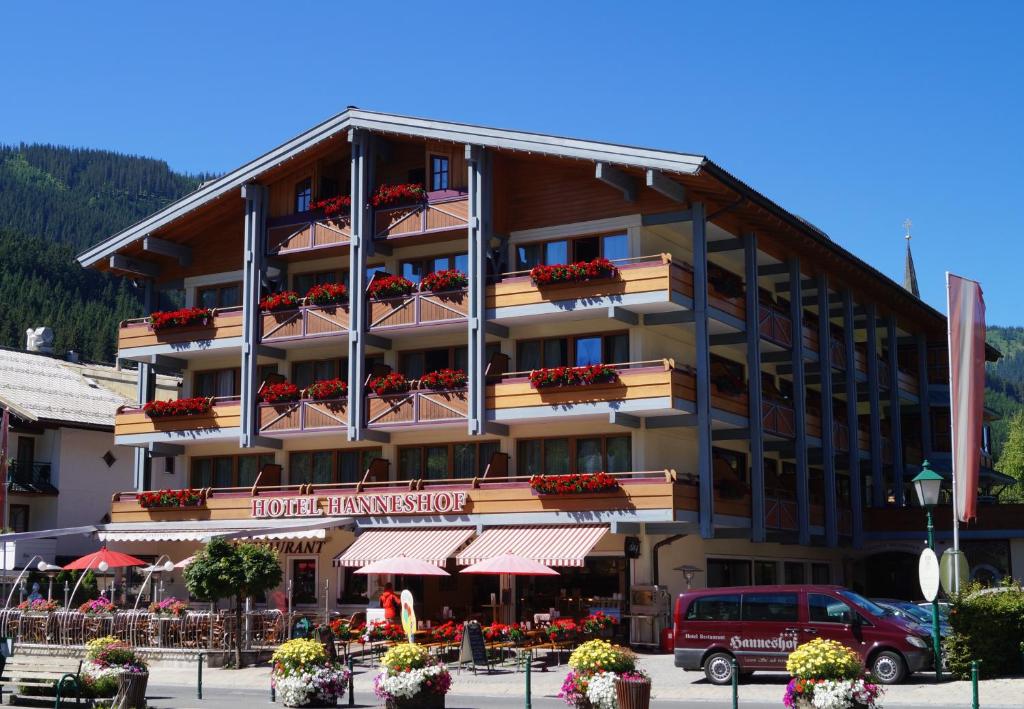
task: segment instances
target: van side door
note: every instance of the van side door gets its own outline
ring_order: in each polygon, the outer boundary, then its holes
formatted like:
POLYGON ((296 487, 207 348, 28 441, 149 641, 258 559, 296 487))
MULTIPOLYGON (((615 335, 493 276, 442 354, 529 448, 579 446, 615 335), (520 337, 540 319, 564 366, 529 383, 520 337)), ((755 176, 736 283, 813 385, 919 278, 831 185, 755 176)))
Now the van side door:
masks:
POLYGON ((806 642, 816 637, 838 641, 857 652, 863 657, 867 647, 863 640, 863 634, 854 631, 854 621, 857 611, 840 597, 825 593, 810 592, 806 593, 808 620, 801 634, 800 642, 806 642))
POLYGON ((800 623, 799 612, 799 593, 795 591, 760 591, 743 593, 741 616, 743 621, 737 634, 730 639, 730 647, 743 671, 784 669, 789 653, 797 646, 800 623))
POLYGON ((724 650, 728 649, 729 639, 736 634, 740 626, 740 593, 730 593, 723 588, 723 593, 702 595, 691 602, 677 629, 676 646, 677 664, 688 669, 698 669, 701 665, 701 659, 707 651, 714 649, 724 650))

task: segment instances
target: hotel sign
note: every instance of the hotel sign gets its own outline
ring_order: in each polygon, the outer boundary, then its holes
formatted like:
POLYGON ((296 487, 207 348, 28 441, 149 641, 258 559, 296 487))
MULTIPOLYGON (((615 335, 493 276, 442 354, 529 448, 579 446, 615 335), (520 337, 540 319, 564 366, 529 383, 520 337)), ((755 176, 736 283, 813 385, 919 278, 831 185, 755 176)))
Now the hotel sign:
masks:
POLYGON ((467 501, 467 494, 463 492, 407 492, 403 493, 373 494, 284 496, 255 497, 251 499, 250 514, 252 518, 304 518, 324 516, 362 516, 449 514, 463 511, 467 501))

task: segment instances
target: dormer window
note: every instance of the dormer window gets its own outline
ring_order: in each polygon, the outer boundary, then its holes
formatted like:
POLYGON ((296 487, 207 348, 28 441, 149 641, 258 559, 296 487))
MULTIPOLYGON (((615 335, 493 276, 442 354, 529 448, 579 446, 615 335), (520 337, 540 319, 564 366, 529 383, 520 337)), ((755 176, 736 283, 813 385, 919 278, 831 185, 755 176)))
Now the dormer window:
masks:
POLYGON ((445 156, 439 156, 435 155, 431 157, 431 191, 446 190, 449 188, 449 158, 445 156))
POLYGON ((312 181, 310 177, 296 184, 295 191, 295 209, 296 213, 305 212, 309 210, 312 196, 312 181))

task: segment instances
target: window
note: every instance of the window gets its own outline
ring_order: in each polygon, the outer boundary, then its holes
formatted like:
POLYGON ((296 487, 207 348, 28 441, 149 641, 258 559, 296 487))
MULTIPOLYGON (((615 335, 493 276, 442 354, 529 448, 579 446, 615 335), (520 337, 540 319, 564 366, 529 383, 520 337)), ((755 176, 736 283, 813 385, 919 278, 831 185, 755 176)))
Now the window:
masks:
POLYGON ((612 260, 629 258, 628 236, 622 233, 600 236, 591 236, 520 245, 516 249, 516 270, 527 270, 538 264, 556 264, 580 261, 587 261, 602 257, 612 260))
POLYGON ((709 559, 707 561, 707 583, 708 587, 750 585, 751 579, 751 564, 750 560, 728 559, 709 559))
POLYGON ((796 621, 798 617, 798 593, 757 593, 755 594, 744 594, 742 602, 742 616, 744 621, 796 621))
POLYGON ((241 304, 241 285, 237 283, 232 283, 198 288, 197 293, 196 302, 198 307, 209 308, 224 308, 237 306, 241 304))
POLYGON ((327 380, 335 378, 346 379, 348 366, 347 358, 335 359, 299 361, 292 363, 292 373, 290 381, 302 390, 317 381, 327 380))
POLYGON ((297 605, 311 605, 317 603, 317 558, 292 558, 290 565, 290 579, 292 583, 292 602, 297 605))
POLYGON ((444 156, 431 155, 431 191, 446 190, 449 188, 449 158, 444 156))
POLYGON ((322 200, 332 197, 337 196, 339 192, 338 184, 338 180, 332 177, 322 176, 320 180, 318 197, 322 200))
POLYGON ((803 562, 793 562, 787 561, 783 563, 784 571, 784 583, 797 585, 805 583, 805 566, 803 562))
POLYGON ((470 478, 482 475, 493 454, 500 450, 500 443, 496 441, 484 441, 477 443, 461 443, 424 446, 404 446, 399 448, 399 459, 398 480, 430 479, 470 478))
POLYGON ((740 595, 720 595, 700 597, 693 601, 687 610, 686 620, 721 621, 738 621, 740 617, 740 595))
POLYGON ((194 488, 215 487, 251 487, 255 482, 257 475, 264 465, 274 464, 274 454, 256 454, 254 455, 224 456, 197 458, 191 459, 191 471, 190 486, 194 488))
POLYGON ((628 472, 632 470, 631 449, 631 436, 625 435, 569 438, 552 438, 523 440, 517 441, 517 466, 519 475, 549 474, 547 475, 592 472, 628 472))
POLYGON ((778 576, 777 565, 775 561, 754 560, 754 581, 755 585, 774 585, 778 583, 778 576))
POLYGON ((348 286, 348 271, 340 271, 340 277, 338 270, 325 270, 325 271, 302 273, 298 273, 293 276, 293 288, 300 296, 304 296, 314 285, 329 283, 342 283, 348 286))
POLYGON ((238 396, 239 390, 240 368, 228 368, 230 369, 211 370, 195 372, 193 376, 193 396, 218 397, 229 397, 238 396))
POLYGON ((414 283, 419 283, 423 277, 430 273, 452 269, 458 270, 464 273, 468 273, 468 254, 460 252, 452 255, 446 255, 421 259, 409 260, 401 262, 401 275, 414 283))
POLYGON ((516 367, 518 371, 528 371, 533 369, 572 365, 579 366, 602 363, 611 364, 625 363, 629 361, 629 334, 624 332, 607 335, 582 335, 574 337, 548 338, 536 340, 526 340, 517 342, 517 356, 516 367))
POLYGON ((812 622, 851 623, 854 616, 851 607, 844 602, 827 595, 811 593, 807 597, 808 601, 809 619, 812 622))
POLYGON ((811 583, 822 585, 831 583, 831 568, 829 564, 825 563, 811 563, 811 583))
POLYGON ((259 384, 264 383, 269 377, 278 373, 278 367, 276 363, 271 364, 266 364, 258 365, 257 372, 257 380, 259 384))
POLYGON ((15 504, 9 505, 9 526, 14 533, 29 532, 30 509, 29 505, 15 504))
POLYGON ((305 212, 309 210, 312 197, 312 181, 310 177, 297 183, 295 187, 295 213, 305 212))
POLYGON ((290 456, 289 483, 293 485, 300 484, 329 484, 333 482, 334 455, 333 451, 316 451, 312 452, 293 452, 290 456))
POLYGON ((349 483, 360 482, 373 460, 382 457, 382 448, 370 448, 370 449, 338 451, 338 460, 339 472, 338 481, 342 483, 349 483))

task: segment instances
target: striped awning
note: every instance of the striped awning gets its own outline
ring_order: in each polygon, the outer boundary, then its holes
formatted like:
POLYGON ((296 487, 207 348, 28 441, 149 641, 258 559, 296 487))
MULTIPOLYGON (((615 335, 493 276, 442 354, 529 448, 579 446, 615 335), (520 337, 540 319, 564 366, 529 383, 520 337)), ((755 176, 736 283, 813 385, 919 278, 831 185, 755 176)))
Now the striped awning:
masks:
POLYGON ((238 539, 242 538, 262 540, 324 540, 329 529, 352 526, 351 518, 335 517, 322 517, 313 520, 289 519, 211 520, 157 521, 110 523, 98 526, 98 538, 103 542, 208 541, 213 538, 238 539))
POLYGON ((584 558, 607 532, 609 528, 601 525, 591 526, 560 525, 556 526, 496 527, 484 530, 482 534, 457 555, 457 565, 468 565, 496 556, 507 553, 529 558, 549 566, 580 567, 584 566, 584 558))
POLYGON ((361 567, 380 560, 402 556, 421 560, 443 567, 449 558, 476 533, 474 527, 458 527, 460 528, 382 529, 370 529, 361 534, 349 548, 334 558, 333 566, 354 567, 361 567))

